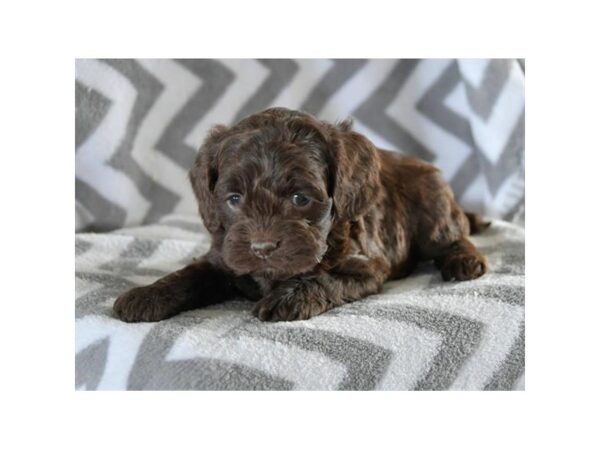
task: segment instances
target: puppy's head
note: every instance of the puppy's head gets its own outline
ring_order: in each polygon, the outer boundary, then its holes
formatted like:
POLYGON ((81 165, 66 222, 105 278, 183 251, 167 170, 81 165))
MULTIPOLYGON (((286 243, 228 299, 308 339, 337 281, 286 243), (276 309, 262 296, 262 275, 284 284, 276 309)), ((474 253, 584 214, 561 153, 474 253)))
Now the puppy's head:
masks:
POLYGON ((335 126, 321 122, 307 114, 280 108, 273 108, 248 117, 230 128, 219 126, 212 129, 201 148, 190 177, 204 223, 210 232, 222 236, 222 259, 237 274, 252 274, 277 280, 308 272, 320 263, 328 248, 327 239, 332 227, 342 221, 355 220, 373 204, 379 192, 379 161, 376 149, 366 138, 350 130, 350 124, 346 122, 335 126))

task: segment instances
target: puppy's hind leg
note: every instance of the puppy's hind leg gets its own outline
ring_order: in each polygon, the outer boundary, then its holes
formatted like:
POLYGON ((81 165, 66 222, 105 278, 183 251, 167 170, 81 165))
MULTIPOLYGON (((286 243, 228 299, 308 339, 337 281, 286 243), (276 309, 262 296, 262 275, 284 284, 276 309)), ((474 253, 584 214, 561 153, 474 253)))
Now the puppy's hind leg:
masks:
POLYGON ((420 237, 419 248, 423 259, 433 259, 436 265, 440 270, 444 281, 455 280, 460 281, 478 278, 488 271, 488 267, 486 259, 468 239, 468 234, 474 234, 483 230, 489 226, 489 222, 485 222, 477 215, 464 213, 452 199, 450 203, 449 213, 438 217, 437 221, 429 223, 420 237))

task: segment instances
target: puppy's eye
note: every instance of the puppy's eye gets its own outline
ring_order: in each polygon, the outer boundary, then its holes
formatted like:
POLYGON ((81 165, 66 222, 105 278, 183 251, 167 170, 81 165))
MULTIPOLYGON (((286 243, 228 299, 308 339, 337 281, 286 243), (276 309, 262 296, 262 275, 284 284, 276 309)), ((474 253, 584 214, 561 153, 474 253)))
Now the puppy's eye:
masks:
POLYGON ((236 209, 240 206, 242 201, 242 195, 237 193, 233 193, 228 195, 226 200, 228 204, 231 208, 236 209))
POLYGON ((301 193, 294 193, 292 196, 292 203, 296 206, 305 206, 311 201, 308 197, 301 193))

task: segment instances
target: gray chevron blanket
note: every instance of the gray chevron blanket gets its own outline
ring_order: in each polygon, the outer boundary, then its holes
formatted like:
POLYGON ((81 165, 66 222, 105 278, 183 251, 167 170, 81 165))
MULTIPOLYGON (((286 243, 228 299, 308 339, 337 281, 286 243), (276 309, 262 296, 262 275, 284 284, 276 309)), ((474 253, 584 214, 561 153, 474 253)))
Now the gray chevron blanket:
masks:
POLYGON ((75 61, 76 273, 76 384, 78 389, 519 389, 523 387, 524 345, 524 232, 519 226, 497 221, 492 229, 475 240, 489 257, 493 272, 469 283, 441 283, 439 273, 424 264, 412 278, 387 284, 383 293, 304 322, 264 324, 250 316, 250 303, 242 300, 191 312, 157 324, 124 324, 111 317, 111 306, 116 296, 130 287, 148 283, 188 262, 208 249, 208 238, 196 216, 197 207, 186 177, 201 141, 212 124, 231 124, 248 114, 274 105, 303 110, 329 122, 353 117, 355 128, 381 147, 420 157, 439 166, 462 206, 487 217, 524 223, 524 70, 516 59, 426 59, 422 60, 364 59, 182 59, 79 59, 75 61))
POLYGON ((156 224, 116 230, 109 233, 76 233, 76 388, 80 390, 467 390, 519 390, 524 388, 524 230, 516 225, 496 220, 490 230, 472 239, 489 259, 492 272, 477 280, 457 283, 442 282, 440 275, 430 264, 424 264, 409 278, 388 283, 381 293, 305 321, 282 323, 263 323, 251 315, 252 303, 243 299, 189 312, 158 323, 125 324, 113 318, 111 307, 116 296, 128 288, 147 283, 187 263, 208 249, 209 239, 199 219, 188 216, 165 216, 156 224))

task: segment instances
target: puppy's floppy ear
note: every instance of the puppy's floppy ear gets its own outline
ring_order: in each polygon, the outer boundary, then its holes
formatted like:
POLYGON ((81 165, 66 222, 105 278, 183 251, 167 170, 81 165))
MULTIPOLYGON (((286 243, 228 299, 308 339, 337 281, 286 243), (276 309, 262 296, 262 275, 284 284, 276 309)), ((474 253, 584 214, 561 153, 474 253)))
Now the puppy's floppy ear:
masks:
POLYGON ((333 167, 332 175, 334 208, 338 218, 342 220, 351 220, 365 213, 377 200, 381 191, 380 169, 381 165, 377 148, 364 136, 351 130, 352 122, 348 120, 333 127, 330 148, 332 159, 330 163, 333 167))
POLYGON ((218 155, 221 147, 220 143, 228 127, 221 125, 217 125, 210 130, 207 137, 201 147, 194 164, 190 171, 189 176, 193 190, 197 200, 200 214, 207 229, 213 234, 222 226, 215 203, 214 196, 214 188, 218 178, 218 155))

